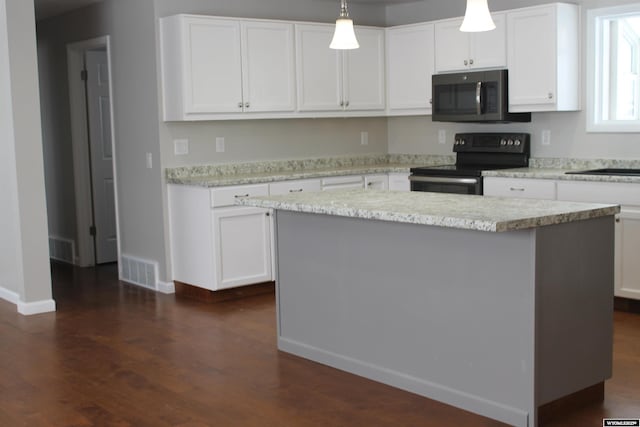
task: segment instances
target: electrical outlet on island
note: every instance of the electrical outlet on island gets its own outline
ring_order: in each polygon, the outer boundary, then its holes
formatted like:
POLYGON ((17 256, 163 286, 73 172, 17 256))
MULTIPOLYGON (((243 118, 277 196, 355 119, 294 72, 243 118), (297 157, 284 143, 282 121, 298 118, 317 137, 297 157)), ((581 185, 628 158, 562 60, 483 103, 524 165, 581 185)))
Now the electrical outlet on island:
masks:
POLYGON ((216 152, 222 153, 220 152, 225 152, 225 138, 223 137, 216 137, 216 152))

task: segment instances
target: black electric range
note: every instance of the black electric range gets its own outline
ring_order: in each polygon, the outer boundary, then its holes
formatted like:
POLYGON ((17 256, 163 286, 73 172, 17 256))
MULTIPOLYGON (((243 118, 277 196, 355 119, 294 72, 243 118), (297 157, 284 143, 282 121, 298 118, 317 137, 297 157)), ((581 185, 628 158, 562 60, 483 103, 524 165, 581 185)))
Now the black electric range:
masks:
POLYGON ((412 191, 424 191, 465 194, 475 194, 479 195, 483 193, 482 178, 482 171, 522 167, 527 167, 530 154, 530 135, 526 133, 460 133, 455 135, 455 140, 453 150, 456 154, 456 163, 449 165, 418 167, 411 169, 410 181, 412 191))

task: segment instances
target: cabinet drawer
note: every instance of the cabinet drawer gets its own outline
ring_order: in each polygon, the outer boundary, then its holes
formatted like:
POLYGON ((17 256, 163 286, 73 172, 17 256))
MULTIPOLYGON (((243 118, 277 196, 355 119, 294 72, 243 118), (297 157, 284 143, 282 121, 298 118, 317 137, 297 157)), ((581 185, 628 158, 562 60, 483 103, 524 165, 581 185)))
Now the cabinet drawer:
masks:
POLYGON ((324 178, 322 180, 322 190, 324 191, 338 189, 352 189, 363 188, 363 180, 362 176, 358 175, 353 175, 349 176, 344 176, 324 178))
POLYGON ((270 195, 279 195, 293 193, 306 192, 321 191, 321 183, 319 179, 311 179, 309 180, 300 180, 277 182, 269 184, 269 191, 270 195))
POLYGON ((211 189, 211 207, 234 206, 236 199, 257 196, 269 196, 269 188, 268 184, 258 184, 256 185, 248 185, 224 187, 211 189))
POLYGON ((558 181, 558 200, 600 203, 609 203, 636 206, 640 206, 640 184, 630 183, 593 182, 575 181, 558 181))
POLYGON ((556 185, 555 181, 539 179, 523 179, 501 178, 494 178, 490 177, 484 179, 484 195, 493 196, 521 198, 541 199, 556 200, 556 185))

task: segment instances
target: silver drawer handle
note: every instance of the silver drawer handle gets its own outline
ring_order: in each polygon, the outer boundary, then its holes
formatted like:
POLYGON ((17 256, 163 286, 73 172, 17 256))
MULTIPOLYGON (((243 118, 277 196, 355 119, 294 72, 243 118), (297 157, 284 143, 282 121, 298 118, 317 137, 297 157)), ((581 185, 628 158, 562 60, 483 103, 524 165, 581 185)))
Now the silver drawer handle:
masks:
POLYGON ((525 188, 520 188, 510 187, 510 191, 517 191, 521 192, 525 191, 525 188))
POLYGON ((290 188, 289 193, 296 193, 303 192, 303 189, 301 188, 299 189, 291 189, 290 188))
POLYGON ((248 194, 240 195, 234 195, 234 198, 246 198, 250 196, 250 194, 246 193, 248 194))

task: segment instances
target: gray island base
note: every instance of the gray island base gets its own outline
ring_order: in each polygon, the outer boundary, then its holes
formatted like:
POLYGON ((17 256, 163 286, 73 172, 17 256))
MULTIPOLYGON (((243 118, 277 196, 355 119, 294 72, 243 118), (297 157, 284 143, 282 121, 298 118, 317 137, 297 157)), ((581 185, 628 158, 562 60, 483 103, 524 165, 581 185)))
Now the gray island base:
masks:
MULTIPOLYGON (((358 207, 358 198, 379 197, 378 211, 394 209, 384 205, 384 199, 404 197, 402 205, 414 203, 417 210, 429 216, 427 205, 446 204, 442 198, 410 194, 401 197, 395 193, 362 194, 353 192, 336 195, 318 195, 314 206, 308 196, 290 196, 246 200, 241 203, 276 208, 278 348, 282 350, 516 426, 537 426, 539 407, 602 383, 611 376, 614 245, 614 206, 573 204, 552 206, 562 219, 540 226, 496 232, 456 227, 458 217, 441 226, 368 219, 372 214, 358 207), (323 214, 309 213, 310 208, 323 210, 323 214), (330 206, 337 208, 332 216, 330 206)), ((487 215, 489 203, 503 213, 513 201, 496 198, 446 195, 452 204, 478 203, 478 209, 467 216, 487 215)), ((505 222, 517 225, 518 215, 532 224, 530 216, 512 212, 505 222)), ((534 206, 524 201, 523 210, 532 210, 534 206)))

